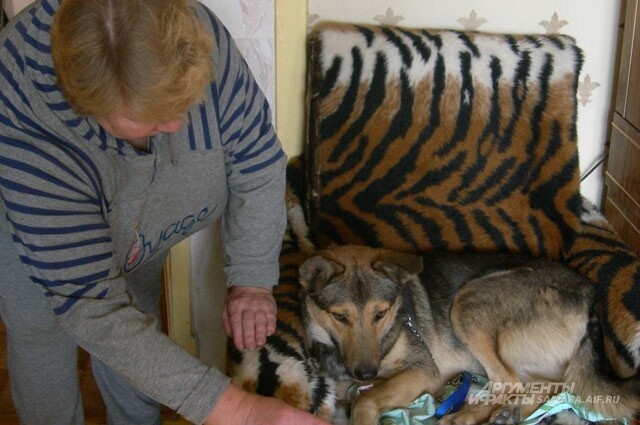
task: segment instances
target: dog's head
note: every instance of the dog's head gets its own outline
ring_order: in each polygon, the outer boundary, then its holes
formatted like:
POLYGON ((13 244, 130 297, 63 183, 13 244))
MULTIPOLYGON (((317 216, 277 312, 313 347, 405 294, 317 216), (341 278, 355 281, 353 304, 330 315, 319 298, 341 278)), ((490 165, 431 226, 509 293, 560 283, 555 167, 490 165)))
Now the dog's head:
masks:
POLYGON ((377 378, 383 355, 382 340, 392 329, 397 328, 396 317, 402 302, 402 286, 415 279, 422 269, 422 258, 414 255, 388 250, 376 249, 360 246, 347 245, 329 248, 306 260, 300 267, 300 279, 304 292, 307 333, 311 341, 335 347, 347 372, 356 380, 366 381, 377 378))

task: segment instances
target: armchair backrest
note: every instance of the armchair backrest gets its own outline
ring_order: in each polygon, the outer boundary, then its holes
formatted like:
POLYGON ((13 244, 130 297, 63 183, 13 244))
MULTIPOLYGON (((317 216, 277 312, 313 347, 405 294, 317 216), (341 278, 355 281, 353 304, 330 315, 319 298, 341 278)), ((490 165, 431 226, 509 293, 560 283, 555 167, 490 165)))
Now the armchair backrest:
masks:
POLYGON ((306 149, 306 202, 311 230, 319 246, 335 243, 358 243, 407 251, 497 249, 559 257, 580 223, 579 167, 576 134, 576 89, 583 56, 572 38, 560 35, 510 35, 333 23, 316 25, 310 37, 308 138, 306 149))

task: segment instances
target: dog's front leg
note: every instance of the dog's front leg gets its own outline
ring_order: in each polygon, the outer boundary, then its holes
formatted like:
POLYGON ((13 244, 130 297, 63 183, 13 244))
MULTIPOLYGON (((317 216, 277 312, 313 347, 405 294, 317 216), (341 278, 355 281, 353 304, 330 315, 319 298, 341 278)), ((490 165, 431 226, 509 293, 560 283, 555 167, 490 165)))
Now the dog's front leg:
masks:
POLYGON ((382 412, 407 405, 425 392, 434 393, 444 385, 441 378, 428 374, 424 371, 418 370, 407 370, 379 384, 374 385, 373 387, 362 394, 355 402, 351 411, 351 425, 370 425, 377 424, 379 417, 382 412))

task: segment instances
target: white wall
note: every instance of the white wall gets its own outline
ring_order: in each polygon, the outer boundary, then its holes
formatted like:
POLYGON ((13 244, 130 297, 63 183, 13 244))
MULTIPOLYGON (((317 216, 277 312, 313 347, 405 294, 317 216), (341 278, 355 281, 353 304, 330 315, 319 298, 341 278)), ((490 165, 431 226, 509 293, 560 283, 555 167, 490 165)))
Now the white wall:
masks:
MULTIPOLYGON (((603 155, 606 137, 613 78, 620 0, 538 0, 532 1, 494 0, 380 0, 308 0, 310 25, 321 20, 334 20, 367 23, 383 23, 414 27, 469 29, 490 32, 533 33, 559 32, 573 36, 586 55, 580 80, 578 119, 578 131, 581 171, 585 172, 603 155)), ((599 206, 602 188, 601 168, 589 176, 582 184, 582 193, 599 206)))

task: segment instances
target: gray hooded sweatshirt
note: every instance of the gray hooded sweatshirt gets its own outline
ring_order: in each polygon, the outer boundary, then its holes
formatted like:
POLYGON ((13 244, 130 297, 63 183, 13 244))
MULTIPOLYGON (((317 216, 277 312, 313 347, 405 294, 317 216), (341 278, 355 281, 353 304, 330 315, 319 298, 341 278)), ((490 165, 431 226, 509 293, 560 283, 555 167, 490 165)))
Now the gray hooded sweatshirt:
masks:
POLYGON ((212 54, 215 75, 203 102, 192 106, 180 132, 155 136, 147 153, 107 134, 92 118, 75 115, 59 90, 51 58, 49 30, 60 0, 39 0, 15 17, 0 35, 0 187, 2 219, 7 221, 16 249, 10 254, 23 264, 25 285, 39 285, 63 327, 79 345, 128 379, 138 389, 196 423, 202 423, 230 381, 221 371, 206 366, 157 330, 154 319, 138 310, 126 287, 125 276, 151 259, 165 254, 171 246, 222 217, 227 285, 274 286, 278 277, 278 257, 285 225, 284 178, 286 157, 273 130, 268 104, 225 28, 207 8, 196 1, 193 6, 205 27, 212 33, 216 44, 212 54))

